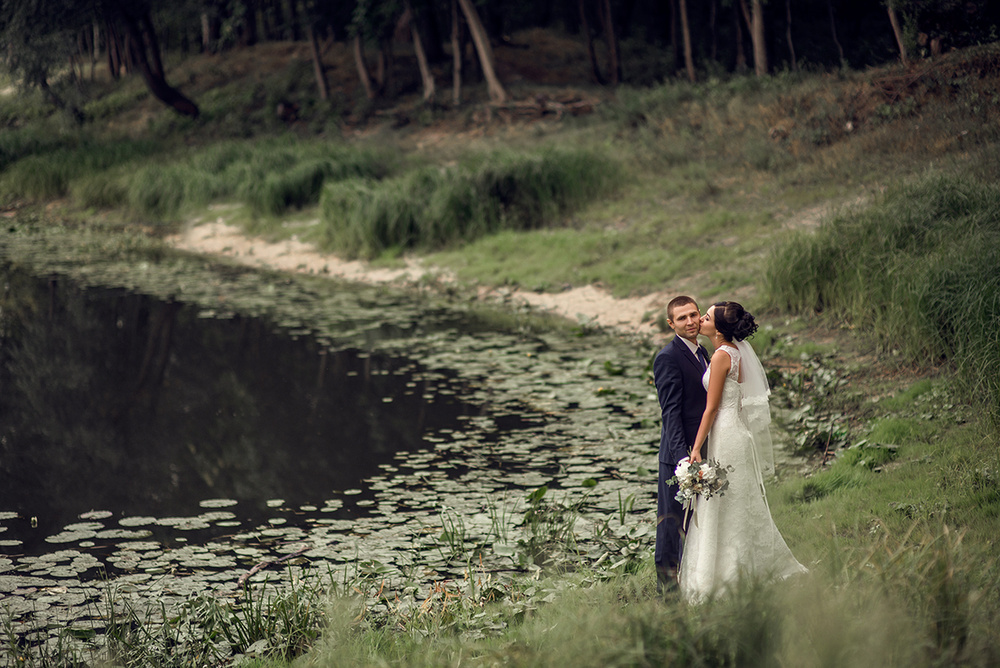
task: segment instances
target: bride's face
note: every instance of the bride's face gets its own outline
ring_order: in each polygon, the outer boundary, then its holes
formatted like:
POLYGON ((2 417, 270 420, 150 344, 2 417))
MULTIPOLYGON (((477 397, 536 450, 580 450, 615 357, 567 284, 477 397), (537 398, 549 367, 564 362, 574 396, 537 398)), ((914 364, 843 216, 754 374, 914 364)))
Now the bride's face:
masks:
POLYGON ((717 332, 714 321, 714 311, 715 307, 711 306, 701 318, 701 328, 700 333, 705 336, 711 339, 714 338, 717 332))

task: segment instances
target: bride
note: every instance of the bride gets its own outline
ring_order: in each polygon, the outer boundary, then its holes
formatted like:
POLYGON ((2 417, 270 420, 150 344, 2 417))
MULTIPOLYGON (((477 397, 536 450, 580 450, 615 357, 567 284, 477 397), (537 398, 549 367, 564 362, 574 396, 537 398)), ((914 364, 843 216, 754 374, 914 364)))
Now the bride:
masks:
POLYGON ((699 602, 723 591, 744 576, 784 578, 807 570, 793 556, 771 518, 763 486, 763 475, 773 473, 773 457, 769 432, 768 385, 763 369, 751 346, 744 340, 757 330, 754 317, 735 302, 720 302, 709 308, 701 320, 701 334, 711 339, 715 350, 702 382, 707 387, 707 404, 690 456, 694 463, 708 456, 727 469, 728 486, 723 495, 697 499, 685 541, 679 576, 682 595, 690 602, 699 602))

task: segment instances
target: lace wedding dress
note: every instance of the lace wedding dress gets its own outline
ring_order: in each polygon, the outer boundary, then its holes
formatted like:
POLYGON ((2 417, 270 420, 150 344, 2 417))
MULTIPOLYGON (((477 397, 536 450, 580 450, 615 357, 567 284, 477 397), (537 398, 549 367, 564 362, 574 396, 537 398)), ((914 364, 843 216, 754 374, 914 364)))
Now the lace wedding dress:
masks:
MULTIPOLYGON (((696 499, 683 549, 679 578, 682 595, 690 602, 702 601, 722 591, 743 576, 783 578, 807 571, 794 557, 781 536, 771 517, 764 492, 761 466, 754 445, 742 406, 743 390, 739 377, 741 354, 737 348, 725 344, 720 348, 730 355, 732 363, 724 385, 720 408, 707 440, 705 458, 716 460, 724 467, 733 467, 727 473, 729 485, 723 495, 696 499)), ((707 389, 709 374, 707 370, 702 380, 707 389)))

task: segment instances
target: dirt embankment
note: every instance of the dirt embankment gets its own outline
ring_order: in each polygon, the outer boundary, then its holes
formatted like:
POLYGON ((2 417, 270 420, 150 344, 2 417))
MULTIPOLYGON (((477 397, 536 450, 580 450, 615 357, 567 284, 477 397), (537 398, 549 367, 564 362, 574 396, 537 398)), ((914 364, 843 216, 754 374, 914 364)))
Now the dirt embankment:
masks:
MULTIPOLYGON (((410 285, 430 279, 447 282, 455 280, 447 271, 426 265, 419 259, 408 259, 404 267, 392 269, 373 267, 362 261, 346 260, 321 252, 312 245, 293 239, 277 242, 246 236, 243 231, 220 218, 211 222, 195 222, 167 240, 174 247, 189 251, 226 257, 246 265, 283 271, 329 276, 363 283, 410 285)), ((587 285, 555 293, 541 293, 513 288, 478 288, 478 297, 485 301, 501 301, 520 302, 575 320, 598 326, 618 329, 624 333, 654 338, 665 338, 655 324, 655 317, 673 295, 665 293, 656 293, 637 298, 619 299, 599 287, 587 285)))

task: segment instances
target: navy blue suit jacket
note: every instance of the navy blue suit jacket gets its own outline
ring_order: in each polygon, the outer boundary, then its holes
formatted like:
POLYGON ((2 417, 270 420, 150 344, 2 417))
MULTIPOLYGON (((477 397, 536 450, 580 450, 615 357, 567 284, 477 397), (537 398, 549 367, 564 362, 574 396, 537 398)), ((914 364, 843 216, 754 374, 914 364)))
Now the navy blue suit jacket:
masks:
POLYGON ((706 404, 706 392, 702 384, 704 369, 701 362, 689 349, 678 335, 658 353, 654 360, 654 379, 661 411, 662 424, 658 460, 674 468, 679 460, 688 455, 695 439, 706 404))

